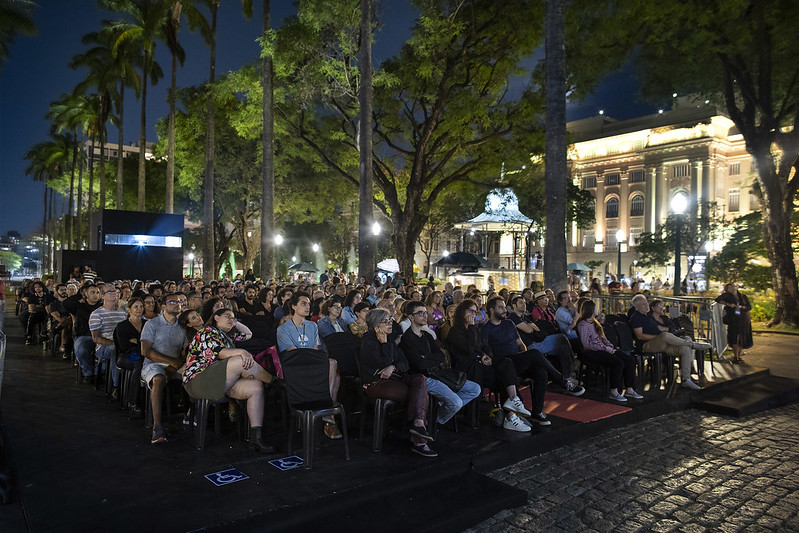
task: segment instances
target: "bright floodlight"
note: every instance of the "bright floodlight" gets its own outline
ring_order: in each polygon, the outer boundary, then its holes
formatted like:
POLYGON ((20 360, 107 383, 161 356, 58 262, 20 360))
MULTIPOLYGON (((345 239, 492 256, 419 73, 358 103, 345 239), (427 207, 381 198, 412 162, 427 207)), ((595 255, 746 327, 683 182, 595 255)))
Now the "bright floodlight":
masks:
POLYGON ((709 241, 707 243, 706 241, 705 248, 706 252, 711 253, 714 247, 713 242, 709 241))
POLYGON ((312 246, 313 253, 314 252, 318 252, 319 248, 318 244, 314 243, 312 246))
POLYGON ((279 246, 280 245, 282 244, 283 240, 283 239, 282 235, 278 234, 277 233, 274 237, 274 243, 279 246))
POLYGON ((445 249, 444 251, 443 249, 442 256, 447 257, 449 254, 448 250, 445 249))
POLYGON ((378 222, 374 222, 374 223, 372 226, 372 234, 376 236, 380 234, 381 230, 380 224, 378 222))
POLYGON ((189 260, 193 260, 195 256, 194 255, 193 253, 189 253, 188 256, 189 260))
POLYGON ((672 197, 671 204, 672 209, 675 214, 680 214, 684 213, 687 207, 688 202, 686 194, 683 192, 679 192, 672 197))
POLYGON ((624 241, 626 236, 624 231, 620 228, 616 233, 616 237, 617 243, 625 242, 624 241))
POLYGON ((296 256, 292 256, 291 260, 293 261, 291 262, 296 262, 297 258, 296 260, 296 256))

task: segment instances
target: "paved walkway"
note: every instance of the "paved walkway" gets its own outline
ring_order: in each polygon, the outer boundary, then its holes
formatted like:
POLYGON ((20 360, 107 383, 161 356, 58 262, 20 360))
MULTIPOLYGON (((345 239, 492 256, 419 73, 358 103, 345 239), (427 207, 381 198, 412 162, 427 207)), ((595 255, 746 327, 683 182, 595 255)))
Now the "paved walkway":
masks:
POLYGON ((795 404, 738 420, 694 410, 664 415, 555 450, 491 473, 494 478, 527 491, 528 505, 504 511, 468 530, 474 532, 569 531, 625 531, 686 532, 719 531, 799 531, 799 405, 795 404))

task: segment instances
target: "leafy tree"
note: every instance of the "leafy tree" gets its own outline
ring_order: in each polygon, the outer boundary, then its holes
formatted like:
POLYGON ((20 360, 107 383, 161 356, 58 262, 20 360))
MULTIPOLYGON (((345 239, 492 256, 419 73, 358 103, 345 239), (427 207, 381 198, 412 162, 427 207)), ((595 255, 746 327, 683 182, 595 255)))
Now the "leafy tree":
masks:
MULTIPOLYGON (((411 272, 416 241, 429 216, 429 209, 451 184, 466 181, 483 181, 505 161, 513 168, 528 160, 541 106, 536 94, 528 91, 513 99, 508 96, 508 81, 522 73, 520 62, 540 41, 540 29, 534 24, 508 24, 508 20, 525 20, 541 16, 539 3, 519 0, 498 3, 487 0, 444 2, 429 0, 416 2, 421 12, 412 37, 397 57, 387 60, 374 75, 374 180, 380 192, 374 204, 393 221, 392 237, 402 272, 411 272)), ((307 156, 334 169, 347 183, 357 187, 359 170, 357 148, 359 76, 354 67, 360 18, 348 2, 308 2, 300 5, 300 15, 280 28, 274 48, 265 51, 276 55, 277 74, 286 81, 286 94, 275 107, 290 133, 305 144, 307 156)))
POLYGON ((23 34, 31 36, 37 33, 36 25, 33 21, 31 14, 32 10, 37 7, 37 3, 27 0, 0 0, 0 68, 9 56, 9 47, 13 42, 17 34, 23 34))
MULTIPOLYGON (((725 220, 716 202, 704 202, 697 211, 681 215, 670 215, 663 224, 657 226, 654 232, 643 232, 636 240, 636 252, 638 256, 638 266, 643 269, 648 269, 664 266, 674 259, 674 252, 676 245, 675 237, 679 228, 680 232, 681 253, 689 257, 688 268, 686 274, 692 270, 696 256, 705 255, 705 244, 721 239, 725 226, 725 220), (682 216, 682 220, 677 219, 682 216)), ((674 282, 679 283, 681 279, 674 282)))
POLYGON ((16 253, 11 251, 0 250, 0 265, 6 265, 7 270, 12 272, 19 269, 22 264, 22 257, 16 253))
POLYGON ((747 150, 756 161, 757 181, 763 196, 763 232, 773 273, 776 308, 772 324, 795 325, 799 323, 799 289, 790 235, 791 222, 799 180, 799 92, 797 84, 799 65, 795 59, 795 50, 799 49, 799 35, 794 26, 799 13, 799 3, 780 0, 715 0, 699 5, 694 2, 643 2, 632 0, 619 4, 631 6, 643 34, 640 61, 648 94, 661 97, 675 91, 679 93, 695 92, 721 106, 743 136, 747 150), (780 153, 774 157, 774 146, 780 153))

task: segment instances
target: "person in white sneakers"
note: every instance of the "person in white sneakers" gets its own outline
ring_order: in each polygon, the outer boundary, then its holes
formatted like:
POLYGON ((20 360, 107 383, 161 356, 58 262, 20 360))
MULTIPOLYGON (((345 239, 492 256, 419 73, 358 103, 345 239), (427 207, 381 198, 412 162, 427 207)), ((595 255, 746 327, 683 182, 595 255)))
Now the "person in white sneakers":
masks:
POLYGON ((682 386, 692 390, 701 390, 700 386, 691 379, 691 372, 694 355, 694 350, 705 350, 710 349, 710 344, 694 342, 687 338, 682 338, 668 332, 668 328, 660 325, 649 315, 649 303, 643 293, 632 297, 632 304, 635 310, 630 317, 629 324, 637 339, 644 342, 643 347, 644 352, 664 352, 669 355, 679 357, 682 386))

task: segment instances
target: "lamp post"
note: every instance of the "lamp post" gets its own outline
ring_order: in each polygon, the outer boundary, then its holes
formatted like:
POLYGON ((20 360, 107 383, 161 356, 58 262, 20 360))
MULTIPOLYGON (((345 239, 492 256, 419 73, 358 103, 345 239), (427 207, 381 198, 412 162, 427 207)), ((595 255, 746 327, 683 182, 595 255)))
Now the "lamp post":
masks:
POLYGON ((379 237, 381 233, 382 229, 379 222, 375 221, 372 226, 372 233, 374 237, 373 246, 373 262, 375 270, 372 274, 372 280, 368 280, 371 285, 374 281, 374 277, 377 273, 378 253, 379 237))
POLYGON ((687 197, 685 193, 681 191, 673 196, 671 202, 672 210, 675 216, 676 227, 675 244, 675 277, 673 285, 673 292, 675 297, 680 296, 681 282, 681 235, 683 220, 683 214, 687 206, 687 197))
POLYGON ((194 253, 190 253, 188 254, 189 264, 189 278, 193 278, 194 257, 194 253))
POLYGON ((618 250, 617 255, 617 279, 620 283, 623 275, 621 263, 622 244, 626 237, 625 232, 620 228, 616 233, 616 237, 618 250))

